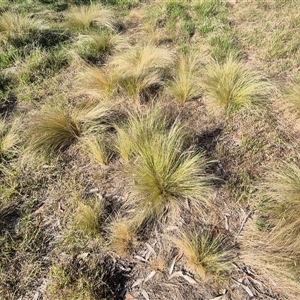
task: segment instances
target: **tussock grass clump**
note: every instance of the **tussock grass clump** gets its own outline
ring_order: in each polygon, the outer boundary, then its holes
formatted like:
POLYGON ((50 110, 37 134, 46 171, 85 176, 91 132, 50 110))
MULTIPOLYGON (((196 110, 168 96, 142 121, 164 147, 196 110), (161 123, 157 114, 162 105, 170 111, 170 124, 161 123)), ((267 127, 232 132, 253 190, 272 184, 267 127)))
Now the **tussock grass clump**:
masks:
POLYGON ((253 105, 262 103, 270 93, 271 86, 263 77, 260 73, 251 70, 247 68, 241 63, 234 60, 230 57, 225 62, 221 64, 216 61, 214 61, 208 64, 204 72, 203 85, 205 95, 208 99, 208 105, 211 110, 223 110, 227 116, 243 108, 248 108, 253 105))
POLYGON ((145 222, 168 221, 168 217, 172 216, 177 217, 179 211, 186 203, 184 199, 190 199, 190 205, 198 211, 200 211, 206 197, 211 189, 209 182, 211 178, 204 173, 207 163, 203 153, 196 153, 190 149, 184 150, 186 132, 183 126, 176 122, 169 129, 152 135, 149 139, 141 138, 134 146, 138 155, 134 163, 127 168, 129 176, 133 179, 133 183, 130 187, 131 196, 127 204, 137 212, 136 219, 138 223, 143 224, 145 222))
POLYGON ((119 74, 118 82, 121 89, 131 96, 135 98, 137 104, 140 102, 141 96, 152 88, 156 88, 160 86, 164 83, 164 77, 172 64, 173 64, 174 58, 173 51, 163 48, 156 47, 152 45, 147 45, 142 47, 136 46, 129 49, 129 50, 114 57, 111 63, 116 73, 119 74))
POLYGON ((297 79, 287 86, 284 93, 284 98, 287 103, 288 106, 291 107, 298 117, 300 116, 300 78, 297 78, 297 79))
POLYGON ((94 106, 79 107, 71 108, 66 105, 58 104, 52 106, 47 105, 39 112, 31 117, 30 124, 27 132, 28 136, 28 149, 33 152, 42 153, 49 157, 54 154, 61 152, 73 143, 83 134, 101 133, 107 129, 107 123, 109 119, 110 111, 108 107, 101 104, 94 106))
POLYGON ((77 52, 82 58, 87 60, 93 63, 97 63, 99 60, 103 60, 107 55, 111 54, 116 51, 128 48, 128 44, 126 40, 120 35, 116 34, 112 34, 112 33, 108 31, 104 31, 100 33, 93 33, 79 36, 77 44, 76 43, 77 48, 77 52))
POLYGON ((116 145, 117 151, 125 161, 129 161, 136 155, 140 153, 140 147, 144 147, 147 143, 151 143, 158 136, 166 132, 168 123, 166 118, 163 114, 162 110, 157 106, 143 113, 138 111, 130 114, 128 119, 126 123, 120 126, 115 126, 117 134, 116 145))
POLYGON ((86 31, 90 29, 95 28, 103 27, 113 29, 114 27, 113 15, 111 10, 104 8, 101 4, 91 3, 90 5, 84 6, 74 6, 69 9, 66 13, 65 18, 66 16, 66 26, 72 30, 79 31, 86 31))
POLYGON ((193 231, 189 233, 183 233, 181 238, 175 241, 176 245, 182 250, 188 261, 190 267, 195 270, 198 275, 204 280, 212 278, 216 281, 220 280, 223 274, 230 269, 230 262, 228 252, 226 249, 225 239, 221 236, 213 236, 212 232, 207 231, 201 232, 193 231))
POLYGON ((123 218, 118 217, 110 224, 108 229, 110 234, 110 246, 117 251, 118 254, 124 256, 129 255, 133 248, 136 246, 137 242, 137 235, 135 227, 135 224, 126 219, 121 219, 123 218))
MULTIPOLYGON (((279 245, 277 238, 273 239, 272 237, 274 232, 273 230, 259 230, 257 227, 257 220, 254 219, 249 221, 242 236, 241 249, 241 259, 255 271, 259 274, 268 288, 274 292, 279 293, 282 299, 291 300, 289 299, 296 300, 300 297, 299 272, 299 254, 291 252, 288 245, 283 246, 279 245)), ((272 215, 274 210, 269 210, 272 215)), ((280 229, 280 224, 276 229, 280 229)))
POLYGON ((5 119, 0 119, 0 156, 6 156, 13 152, 20 141, 19 128, 20 124, 16 121, 12 123, 7 122, 5 119))
POLYGON ((180 55, 178 60, 178 64, 174 71, 175 73, 174 79, 170 82, 167 88, 168 93, 175 97, 175 98, 179 103, 183 103, 194 98, 198 97, 201 93, 201 87, 199 83, 200 71, 201 63, 199 55, 195 53, 190 53, 186 55, 180 55))
POLYGON ((273 171, 269 172, 265 177, 266 178, 261 188, 261 194, 264 198, 263 207, 264 225, 263 230, 258 230, 257 225, 253 222, 248 225, 242 241, 242 259, 248 264, 258 269, 261 274, 268 280, 271 278, 277 285, 272 284, 272 288, 278 290, 284 299, 298 299, 300 295, 299 280, 300 268, 299 270, 300 244, 299 238, 300 234, 300 222, 299 218, 300 208, 300 169, 298 165, 292 162, 283 164, 273 171))
POLYGON ((110 149, 108 149, 106 141, 104 137, 100 135, 91 135, 84 138, 83 143, 84 146, 87 147, 87 150, 90 154, 92 158, 93 158, 98 162, 103 165, 107 165, 111 156, 111 152, 110 149))
POLYGON ((111 71, 109 71, 105 68, 100 69, 99 67, 86 65, 83 71, 78 74, 77 81, 77 93, 83 95, 89 95, 96 98, 105 99, 110 99, 117 91, 117 85, 118 75, 111 71))
POLYGON ((300 254, 300 221, 299 217, 300 211, 300 168, 296 165, 292 163, 286 163, 281 168, 276 171, 271 173, 264 185, 264 194, 270 198, 269 205, 270 214, 269 216, 270 220, 274 227, 270 234, 271 244, 282 249, 285 252, 290 252, 290 259, 296 259, 300 254))
POLYGON ((99 199, 93 199, 95 200, 91 200, 87 203, 79 202, 78 205, 74 218, 76 228, 77 228, 87 234, 94 236, 100 233, 101 228, 100 219, 103 214, 104 210, 104 206, 103 203, 101 203, 99 199))
POLYGON ((30 15, 25 15, 24 13, 8 12, 3 13, 0 17, 0 37, 10 40, 12 39, 19 38, 32 32, 36 31, 45 26, 45 24, 41 19, 31 17, 30 15))
POLYGON ((69 146, 80 136, 81 132, 79 124, 72 117, 69 112, 65 110, 60 107, 50 107, 50 106, 45 109, 32 117, 31 122, 28 129, 28 135, 29 141, 28 145, 30 150, 36 152, 43 152, 46 156, 50 156, 55 153, 60 152, 69 146))

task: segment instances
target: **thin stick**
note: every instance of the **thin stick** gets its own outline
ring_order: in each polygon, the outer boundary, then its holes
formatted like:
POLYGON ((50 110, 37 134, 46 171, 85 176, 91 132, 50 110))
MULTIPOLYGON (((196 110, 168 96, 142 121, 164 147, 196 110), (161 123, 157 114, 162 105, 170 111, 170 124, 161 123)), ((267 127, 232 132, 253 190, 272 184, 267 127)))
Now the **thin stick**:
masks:
POLYGON ((238 237, 243 229, 244 226, 246 222, 253 212, 254 211, 249 211, 247 215, 245 217, 237 234, 234 240, 234 244, 235 244, 238 237))

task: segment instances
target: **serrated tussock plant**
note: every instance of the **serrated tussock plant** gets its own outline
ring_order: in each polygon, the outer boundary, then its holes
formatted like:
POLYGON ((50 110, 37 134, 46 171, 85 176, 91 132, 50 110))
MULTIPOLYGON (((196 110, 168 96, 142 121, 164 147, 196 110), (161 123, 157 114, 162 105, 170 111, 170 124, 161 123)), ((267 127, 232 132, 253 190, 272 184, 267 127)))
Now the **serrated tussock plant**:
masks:
POLYGON ((101 28, 101 27, 113 29, 114 27, 114 23, 112 11, 104 7, 100 4, 92 3, 92 4, 85 6, 84 5, 80 6, 74 6, 69 9, 66 13, 65 18, 66 16, 66 26, 72 30, 77 31, 86 31, 93 28, 101 28))
POLYGON ((300 78, 297 78, 286 87, 284 91, 284 100, 286 103, 293 111, 299 118, 300 114, 300 78))
POLYGON ((86 150, 90 153, 91 157, 95 159, 98 162, 103 165, 107 165, 108 164, 111 153, 110 149, 108 149, 107 142, 104 136, 100 134, 93 134, 95 135, 90 135, 86 136, 83 140, 83 145, 86 150))
POLYGON ((208 195, 211 190, 210 181, 211 177, 205 174, 205 170, 207 163, 203 153, 194 151, 191 149, 184 149, 186 130, 179 122, 175 122, 170 128, 160 129, 155 134, 149 135, 149 140, 143 137, 133 144, 134 150, 137 154, 135 159, 130 166, 126 165, 127 174, 132 180, 132 184, 130 187, 130 198, 126 204, 136 212, 136 221, 142 225, 146 222, 154 223, 157 221, 168 221, 173 213, 174 217, 178 216, 178 212, 185 206, 185 200, 189 199, 191 206, 199 212, 208 195))
POLYGON ((79 36, 76 45, 76 51, 82 58, 95 63, 99 60, 103 59, 107 56, 115 52, 128 48, 129 46, 128 42, 122 36, 118 34, 114 34, 108 31, 104 31, 100 33, 91 33, 79 36))
POLYGON ((3 13, 0 17, 0 37, 7 39, 17 38, 27 34, 33 31, 36 31, 40 29, 45 26, 45 23, 40 19, 32 17, 23 13, 9 12, 10 11, 3 13))
POLYGON ((61 152, 77 140, 81 135, 96 132, 102 132, 106 130, 110 112, 109 108, 100 104, 95 106, 79 107, 72 108, 67 105, 54 104, 53 106, 47 105, 40 111, 36 114, 32 116, 29 125, 27 132, 28 138, 28 150, 31 151, 44 154, 48 157, 56 153, 61 152))
POLYGON ((100 233, 101 226, 100 221, 100 217, 102 216, 104 209, 103 203, 97 199, 93 200, 88 202, 89 203, 79 202, 78 205, 77 210, 74 216, 74 223, 77 228, 85 233, 90 235, 93 236, 100 233))
POLYGON ((200 96, 202 89, 200 84, 199 79, 201 75, 201 59, 199 55, 195 53, 190 53, 185 55, 181 54, 178 59, 174 72, 175 74, 173 78, 167 86, 167 92, 170 94, 181 104, 187 101, 200 96))
POLYGON ((195 231, 189 232, 182 232, 181 237, 175 240, 175 244, 182 250, 187 260, 190 267, 195 270, 202 280, 206 280, 212 278, 216 281, 220 280, 223 274, 230 269, 230 262, 229 258, 228 245, 226 245, 225 237, 218 235, 214 236, 212 232, 207 230, 203 231, 195 231))
POLYGON ((289 252, 291 258, 300 255, 300 243, 299 239, 300 235, 300 221, 299 217, 300 211, 300 169, 295 163, 285 163, 278 169, 270 173, 266 181, 263 185, 263 194, 269 198, 268 204, 268 208, 270 212, 269 220, 273 226, 273 228, 269 236, 271 243, 276 247, 282 248, 285 252, 289 252))
POLYGON ((118 254, 121 255, 125 256, 129 254, 137 243, 137 235, 136 231, 135 224, 124 218, 122 218, 118 216, 109 224, 108 229, 110 240, 110 246, 117 251, 118 254))
POLYGON ((221 110, 228 116, 237 111, 243 108, 248 108, 254 105, 262 104, 270 94, 271 88, 271 84, 258 72, 251 70, 238 61, 236 61, 230 56, 223 64, 216 61, 213 61, 207 65, 204 71, 204 77, 202 81, 204 90, 204 94, 207 98, 208 107, 212 110, 221 110))
POLYGON ((20 137, 19 130, 20 125, 18 121, 10 122, 8 122, 4 119, 0 119, 0 157, 4 155, 4 156, 9 154, 10 153, 15 150, 15 148, 20 141, 20 137))
POLYGON ((117 151, 126 162, 130 161, 134 156, 138 154, 141 146, 147 143, 151 143, 155 138, 157 136, 165 133, 167 129, 168 124, 167 120, 162 111, 162 109, 157 106, 144 112, 138 110, 134 112, 129 113, 128 119, 122 124, 115 126, 117 134, 116 143, 116 147, 115 145, 117 151))
POLYGON ((145 93, 151 88, 161 86, 164 82, 164 78, 174 61, 174 55, 172 51, 168 49, 154 46, 152 45, 147 45, 143 46, 134 46, 128 50, 115 56, 112 60, 110 64, 119 76, 118 81, 120 88, 135 99, 136 103, 139 103, 144 92, 145 93))
POLYGON ((78 74, 77 79, 77 94, 82 95, 88 95, 100 99, 110 99, 117 92, 117 88, 118 76, 115 72, 112 71, 107 68, 101 68, 94 66, 86 65, 83 70, 78 74))

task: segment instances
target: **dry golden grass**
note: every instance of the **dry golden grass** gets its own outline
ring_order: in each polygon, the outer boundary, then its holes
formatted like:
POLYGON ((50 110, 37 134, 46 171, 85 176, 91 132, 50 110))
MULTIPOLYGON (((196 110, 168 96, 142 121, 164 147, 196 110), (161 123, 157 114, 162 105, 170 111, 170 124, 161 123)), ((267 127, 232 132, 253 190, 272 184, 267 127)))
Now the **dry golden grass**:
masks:
POLYGON ((78 75, 77 82, 77 93, 82 94, 89 95, 96 98, 105 99, 111 99, 117 91, 117 87, 118 77, 117 73, 110 70, 104 68, 100 69, 99 67, 86 65, 83 71, 78 75))
POLYGON ((214 61, 207 65, 204 71, 203 85, 205 98, 207 96, 207 105, 211 111, 217 111, 221 110, 227 116, 228 116, 237 111, 244 108, 249 109, 255 105, 263 104, 271 90, 271 85, 264 78, 261 74, 246 67, 240 62, 230 57, 222 64, 216 61, 214 61))
POLYGON ((300 169, 296 164, 290 163, 286 163, 279 169, 270 173, 266 178, 264 185, 264 193, 269 199, 268 208, 270 211, 269 220, 274 227, 270 234, 270 243, 283 250, 290 253, 290 259, 295 259, 295 262, 300 254, 300 239, 299 241, 300 233, 300 221, 299 217, 300 211, 300 207, 299 203, 300 199, 300 169))
POLYGON ((211 189, 210 182, 211 176, 205 175, 205 169, 207 165, 206 159, 203 153, 192 151, 191 149, 185 150, 183 148, 186 132, 184 127, 177 122, 173 124, 171 128, 158 134, 154 135, 149 139, 140 139, 135 146, 138 154, 135 161, 130 165, 125 167, 129 176, 133 181, 132 185, 129 187, 130 195, 126 205, 135 211, 135 221, 143 226, 146 224, 154 224, 158 221, 169 222, 174 218, 178 217, 180 210, 184 208, 186 204, 185 200, 189 198, 189 205, 199 213, 204 204, 211 189))
POLYGON ((158 136, 166 132, 168 123, 164 115, 162 109, 158 106, 156 106, 144 112, 138 110, 130 114, 125 124, 117 126, 115 126, 117 134, 116 144, 115 146, 117 151, 126 162, 130 161, 133 157, 139 153, 139 147, 142 145, 146 145, 146 143, 150 143, 158 136))
POLYGON ((134 46, 125 52, 115 56, 112 60, 110 64, 119 76, 118 83, 122 90, 135 99, 136 103, 139 103, 141 98, 142 94, 147 92, 151 88, 156 88, 160 86, 164 83, 164 78, 172 65, 174 60, 174 55, 172 50, 161 48, 151 45, 146 45, 144 46, 134 46))
POLYGON ((0 119, 0 156, 2 155, 6 155, 15 150, 15 148, 19 143, 21 139, 20 138, 20 132, 19 134, 20 128, 20 124, 17 120, 12 123, 8 122, 4 119, 0 119))
POLYGON ((114 28, 114 19, 112 11, 104 7, 100 4, 94 3, 89 4, 91 5, 83 6, 75 6, 71 7, 65 15, 66 21, 65 25, 72 30, 79 31, 85 31, 93 28, 94 27, 104 27, 112 29, 114 28))
POLYGON ((199 79, 201 75, 201 58, 198 54, 194 53, 190 53, 186 55, 180 55, 178 60, 177 65, 174 71, 174 77, 172 81, 171 80, 167 87, 167 92, 170 94, 181 104, 187 101, 198 97, 201 95, 202 89, 200 84, 199 79))
POLYGON ((0 17, 0 36, 4 38, 9 38, 20 37, 21 35, 25 35, 31 32, 42 28, 45 27, 45 22, 42 20, 37 18, 33 18, 29 15, 24 15, 26 14, 22 13, 11 12, 8 11, 3 13, 0 17))
POLYGON ((299 261, 299 256, 296 261, 288 248, 282 248, 275 244, 273 242, 272 232, 258 230, 256 222, 258 220, 254 219, 255 220, 249 220, 243 233, 240 239, 241 251, 241 257, 242 261, 253 269, 257 276, 266 286, 269 289, 280 294, 280 299, 291 300, 297 300, 300 296, 299 273, 298 267, 299 261))
POLYGON ((78 229, 82 231, 86 234, 93 236, 100 234, 101 226, 100 219, 103 213, 103 208, 104 210, 103 203, 98 199, 95 199, 91 201, 91 199, 88 203, 80 202, 78 204, 78 206, 74 216, 74 224, 78 229))
POLYGON ((111 152, 109 150, 107 146, 107 142, 103 136, 99 134, 97 135, 90 135, 84 138, 83 141, 83 145, 85 149, 86 149, 93 159, 94 159, 98 162, 103 165, 107 165, 111 156, 111 152))
POLYGON ((122 50, 128 49, 129 45, 126 39, 122 35, 118 34, 114 34, 110 32, 105 31, 101 33, 92 33, 78 36, 78 40, 76 43, 76 51, 82 58, 92 62, 103 59, 107 56, 122 50))
POLYGON ((81 134, 81 130, 79 124, 71 116, 68 110, 62 108, 62 107, 49 106, 32 117, 27 130, 28 140, 28 150, 33 152, 42 153, 46 155, 46 156, 50 156, 56 153, 60 152, 72 144, 81 134))
POLYGON ((110 245, 113 249, 117 251, 118 254, 122 256, 128 256, 137 244, 137 236, 136 231, 135 224, 129 220, 118 217, 114 220, 113 220, 108 229, 110 238, 110 245))
POLYGON ((196 271, 196 273, 200 276, 202 280, 214 279, 215 283, 216 282, 220 281, 225 273, 230 270, 230 257, 225 241, 224 237, 218 236, 214 236, 210 231, 204 232, 193 231, 188 233, 182 233, 182 237, 176 240, 175 239, 175 243, 183 252, 188 261, 189 266, 196 271))
POLYGON ((288 85, 285 89, 284 95, 283 95, 285 103, 292 109, 293 113, 295 113, 299 118, 300 114, 300 79, 297 79, 292 82, 292 83, 288 85))
POLYGON ((84 134, 87 135, 96 133, 101 134, 110 126, 108 125, 111 111, 110 107, 101 103, 96 105, 87 105, 83 107, 71 107, 67 104, 59 103, 54 102, 54 103, 45 105, 41 110, 31 117, 27 131, 28 143, 27 143, 29 152, 43 153, 48 157, 61 152, 67 148, 84 134))

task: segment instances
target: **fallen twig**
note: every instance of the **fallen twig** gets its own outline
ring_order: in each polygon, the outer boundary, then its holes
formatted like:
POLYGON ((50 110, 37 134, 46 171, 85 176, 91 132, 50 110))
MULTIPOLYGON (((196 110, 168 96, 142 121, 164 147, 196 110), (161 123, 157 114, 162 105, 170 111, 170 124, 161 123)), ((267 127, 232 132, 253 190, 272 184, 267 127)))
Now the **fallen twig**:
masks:
POLYGON ((234 244, 235 244, 237 239, 244 227, 246 222, 247 222, 248 218, 250 217, 253 212, 254 211, 249 211, 247 215, 245 217, 237 234, 234 240, 234 244))

